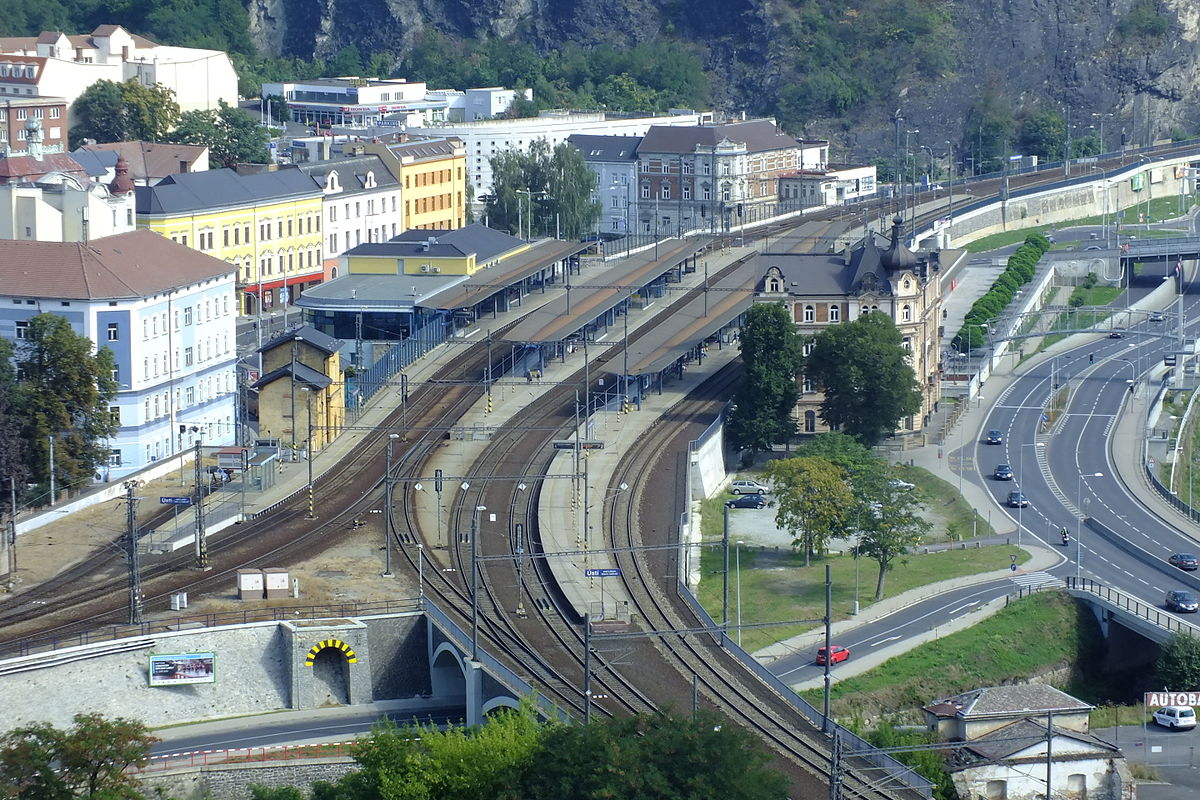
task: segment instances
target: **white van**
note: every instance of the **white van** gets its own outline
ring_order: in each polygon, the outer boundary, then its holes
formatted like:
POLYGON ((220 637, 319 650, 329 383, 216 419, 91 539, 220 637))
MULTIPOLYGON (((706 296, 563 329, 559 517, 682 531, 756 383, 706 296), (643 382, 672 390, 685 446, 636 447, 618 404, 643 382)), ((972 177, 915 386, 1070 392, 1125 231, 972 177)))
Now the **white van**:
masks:
POLYGON ((1153 715, 1154 722, 1161 726, 1172 729, 1188 729, 1195 728, 1197 724, 1195 710, 1189 706, 1168 706, 1158 709, 1153 715))

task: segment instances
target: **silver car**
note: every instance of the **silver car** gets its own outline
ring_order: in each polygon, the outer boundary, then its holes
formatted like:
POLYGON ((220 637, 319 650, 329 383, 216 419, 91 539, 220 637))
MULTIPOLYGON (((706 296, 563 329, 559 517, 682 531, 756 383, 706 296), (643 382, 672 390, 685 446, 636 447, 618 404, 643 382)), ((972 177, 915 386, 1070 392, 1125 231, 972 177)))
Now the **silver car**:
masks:
POLYGON ((731 483, 730 488, 730 492, 737 495, 750 494, 765 494, 770 492, 769 487, 755 480, 736 480, 731 483))

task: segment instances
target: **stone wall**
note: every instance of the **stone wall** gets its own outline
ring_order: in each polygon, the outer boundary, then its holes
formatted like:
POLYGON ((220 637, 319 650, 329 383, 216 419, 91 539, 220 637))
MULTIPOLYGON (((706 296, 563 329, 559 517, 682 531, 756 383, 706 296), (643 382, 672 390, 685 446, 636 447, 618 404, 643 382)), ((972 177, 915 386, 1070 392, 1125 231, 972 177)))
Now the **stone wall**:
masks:
POLYGON ((249 785, 256 784, 271 787, 296 786, 307 796, 309 787, 316 781, 335 781, 358 767, 350 759, 344 757, 333 759, 308 759, 301 761, 246 763, 212 765, 160 773, 146 773, 141 779, 148 795, 159 789, 174 800, 245 800, 250 797, 249 785))

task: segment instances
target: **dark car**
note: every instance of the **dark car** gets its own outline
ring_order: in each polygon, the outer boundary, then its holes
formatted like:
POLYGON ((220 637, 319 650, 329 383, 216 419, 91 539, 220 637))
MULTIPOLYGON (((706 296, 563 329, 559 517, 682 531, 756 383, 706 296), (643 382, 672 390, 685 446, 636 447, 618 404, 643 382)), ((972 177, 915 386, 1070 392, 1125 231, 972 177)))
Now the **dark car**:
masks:
POLYGON ((1011 466, 1007 464, 998 464, 993 473, 994 480, 1013 480, 1014 475, 1011 466))
POLYGON ((1113 339, 1122 339, 1124 335, 1119 331, 1113 331, 1108 334, 1108 338, 1113 339))
POLYGON ((1171 565, 1180 569, 1188 571, 1194 571, 1200 568, 1200 560, 1196 555, 1188 553, 1177 553, 1170 556, 1168 560, 1171 565))
POLYGON ((1195 595, 1188 591, 1178 590, 1174 590, 1167 593, 1165 603, 1167 610, 1183 613, 1196 613, 1200 608, 1200 604, 1195 595))
POLYGON ((985 442, 989 445, 998 445, 1003 444, 1003 436, 1001 430, 992 429, 992 430, 987 431, 985 442))
POLYGON ((1029 506, 1029 502, 1022 492, 1018 491, 1014 491, 1008 493, 1007 504, 1008 506, 1014 508, 1023 508, 1029 506))
POLYGON ((742 509, 740 508, 760 509, 766 506, 767 502, 764 496, 760 494, 749 494, 739 496, 726 502, 726 507, 742 509))

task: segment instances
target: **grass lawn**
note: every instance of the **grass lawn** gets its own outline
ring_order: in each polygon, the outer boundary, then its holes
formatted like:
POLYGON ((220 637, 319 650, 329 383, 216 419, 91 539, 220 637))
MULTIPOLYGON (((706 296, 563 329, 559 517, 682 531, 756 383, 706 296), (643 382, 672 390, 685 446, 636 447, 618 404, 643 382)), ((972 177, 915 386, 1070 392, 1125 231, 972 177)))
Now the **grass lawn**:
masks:
MULTIPOLYGON (((935 699, 976 688, 1022 681, 1047 670, 1084 661, 1095 654, 1100 635, 1093 617, 1084 605, 1075 603, 1068 595, 1056 592, 1044 592, 1013 602, 997 614, 972 627, 921 646, 889 660, 869 672, 834 683, 830 705, 834 715, 844 720, 903 710, 908 719, 917 719, 919 707, 935 699)), ((803 692, 806 699, 820 706, 822 694, 820 690, 803 692)))

